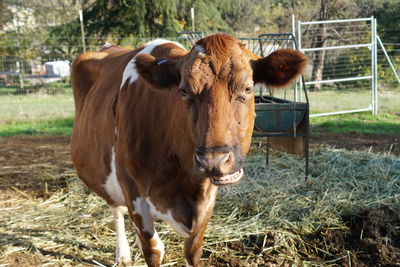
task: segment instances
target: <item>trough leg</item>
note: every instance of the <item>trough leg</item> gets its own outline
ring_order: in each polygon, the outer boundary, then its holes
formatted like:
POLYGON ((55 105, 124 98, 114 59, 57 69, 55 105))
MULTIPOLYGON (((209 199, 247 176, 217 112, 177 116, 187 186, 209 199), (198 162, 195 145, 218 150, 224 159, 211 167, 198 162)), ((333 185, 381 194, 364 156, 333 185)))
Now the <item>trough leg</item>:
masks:
POLYGON ((120 265, 125 265, 127 266, 132 264, 129 244, 126 236, 125 227, 124 216, 127 212, 127 208, 124 206, 115 206, 117 207, 112 207, 112 212, 113 212, 116 234, 117 239, 116 246, 116 262, 120 265))
POLYGON ((269 158, 270 142, 270 137, 267 137, 266 150, 266 165, 270 164, 269 163, 269 158))

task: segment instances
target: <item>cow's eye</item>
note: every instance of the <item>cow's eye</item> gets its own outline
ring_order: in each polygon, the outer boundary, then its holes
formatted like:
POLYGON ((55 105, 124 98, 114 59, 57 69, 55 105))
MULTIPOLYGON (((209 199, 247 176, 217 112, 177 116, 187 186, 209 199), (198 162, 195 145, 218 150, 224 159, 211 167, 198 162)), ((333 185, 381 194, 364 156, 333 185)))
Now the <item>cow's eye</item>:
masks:
POLYGON ((181 98, 186 98, 184 99, 188 98, 188 94, 186 90, 181 88, 178 90, 178 93, 183 97, 181 98))
POLYGON ((253 86, 250 86, 245 88, 245 93, 247 94, 251 94, 253 92, 254 88, 253 86))

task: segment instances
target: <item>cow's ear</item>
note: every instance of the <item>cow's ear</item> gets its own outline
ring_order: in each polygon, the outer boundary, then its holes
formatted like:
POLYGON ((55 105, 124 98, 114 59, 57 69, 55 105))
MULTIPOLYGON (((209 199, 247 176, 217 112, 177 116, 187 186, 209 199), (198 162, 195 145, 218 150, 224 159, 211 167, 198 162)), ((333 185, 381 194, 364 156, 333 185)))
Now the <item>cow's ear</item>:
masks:
POLYGON ((140 76, 155 89, 164 89, 172 87, 178 85, 180 80, 180 74, 175 62, 171 60, 163 59, 157 59, 150 55, 146 54, 142 54, 135 57, 136 68, 140 76))
POLYGON ((291 83, 295 79, 301 74, 303 73, 307 63, 307 59, 304 54, 298 51, 289 49, 283 49, 275 51, 266 57, 253 61, 252 68, 253 66, 253 79, 255 83, 264 83, 268 86, 277 87, 284 87, 291 83))

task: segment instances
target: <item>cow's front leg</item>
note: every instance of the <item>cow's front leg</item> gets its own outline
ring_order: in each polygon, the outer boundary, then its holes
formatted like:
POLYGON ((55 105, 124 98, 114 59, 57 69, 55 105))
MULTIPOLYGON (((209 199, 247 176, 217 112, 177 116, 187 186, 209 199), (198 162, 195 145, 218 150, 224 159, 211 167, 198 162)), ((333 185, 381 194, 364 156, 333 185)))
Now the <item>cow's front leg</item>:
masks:
POLYGON ((187 266, 194 267, 198 267, 202 254, 202 247, 204 235, 206 229, 208 224, 208 222, 212 214, 213 204, 212 204, 204 219, 197 229, 191 237, 185 239, 184 250, 186 261, 187 266))
POLYGON ((127 212, 127 208, 124 206, 115 206, 117 207, 112 207, 115 225, 117 241, 116 246, 116 261, 119 265, 130 266, 132 263, 131 259, 131 255, 128 241, 126 236, 125 229, 124 216, 127 212))
POLYGON ((203 196, 198 202, 196 206, 195 218, 193 218, 196 223, 194 223, 194 228, 192 232, 191 237, 185 239, 184 250, 187 266, 191 266, 195 267, 199 266, 200 259, 201 259, 204 234, 213 211, 216 198, 218 190, 218 187, 209 183, 204 186, 203 190, 203 196))
POLYGON ((202 252, 202 245, 204 236, 204 232, 205 228, 203 229, 193 236, 185 239, 184 249, 187 267, 198 267, 201 258, 202 252))
POLYGON ((164 245, 160 239, 154 227, 153 216, 150 212, 150 207, 148 203, 146 198, 140 198, 140 197, 133 201, 133 210, 128 210, 134 224, 139 239, 138 245, 142 252, 146 262, 148 266, 153 267, 157 267, 161 264, 164 254, 164 245))

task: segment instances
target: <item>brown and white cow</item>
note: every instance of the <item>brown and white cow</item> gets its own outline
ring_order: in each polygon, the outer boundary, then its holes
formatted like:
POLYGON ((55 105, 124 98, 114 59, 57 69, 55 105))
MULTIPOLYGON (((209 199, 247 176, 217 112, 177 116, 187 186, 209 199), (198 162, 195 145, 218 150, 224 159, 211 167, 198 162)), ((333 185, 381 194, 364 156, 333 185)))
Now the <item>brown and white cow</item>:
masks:
POLYGON ((279 50, 264 58, 258 58, 232 37, 221 33, 200 39, 190 51, 185 50, 179 43, 163 40, 155 40, 133 51, 116 47, 103 48, 100 52, 82 54, 74 61, 72 75, 76 112, 72 141, 72 158, 79 176, 89 188, 105 199, 113 211, 117 235, 116 262, 129 265, 131 256, 125 232, 123 215, 127 211, 134 224, 144 258, 149 266, 160 266, 164 252, 164 247, 155 230, 153 220, 155 216, 168 223, 185 239, 184 252, 188 266, 199 266, 203 236, 214 206, 219 186, 237 183, 243 177, 243 163, 250 146, 255 114, 253 90, 255 83, 264 83, 277 87, 285 86, 295 79, 302 71, 306 63, 304 55, 294 50, 279 50))

